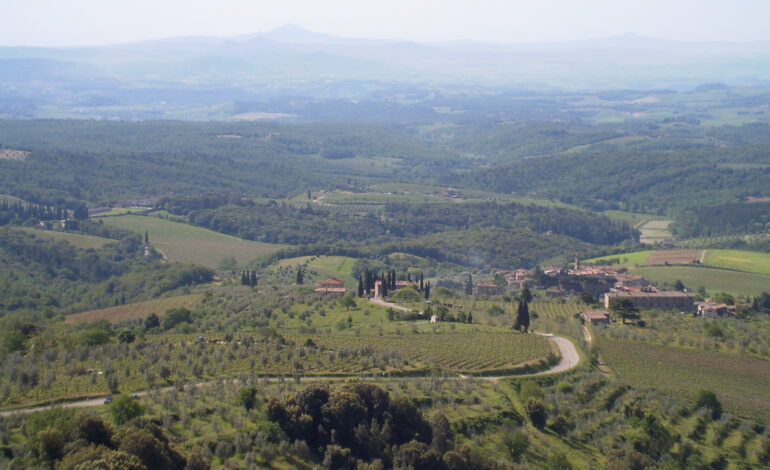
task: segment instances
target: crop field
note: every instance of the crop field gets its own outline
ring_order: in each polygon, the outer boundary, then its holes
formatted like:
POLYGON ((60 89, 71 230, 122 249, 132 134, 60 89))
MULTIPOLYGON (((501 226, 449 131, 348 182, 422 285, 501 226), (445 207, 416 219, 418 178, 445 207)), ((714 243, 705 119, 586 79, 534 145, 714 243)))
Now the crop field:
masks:
POLYGON ((98 218, 107 216, 111 216, 133 214, 147 212, 147 209, 129 208, 118 207, 114 207, 109 210, 110 211, 100 212, 90 215, 90 218, 98 218))
POLYGON ((642 224, 638 227, 641 233, 640 240, 643 243, 655 243, 663 241, 663 240, 672 238, 672 234, 669 227, 672 222, 671 220, 651 220, 642 224))
POLYGON ((740 271, 770 275, 770 254, 766 253, 754 252, 738 250, 728 250, 710 249, 705 251, 704 264, 711 266, 740 271))
POLYGON ((222 259, 232 256, 237 261, 239 266, 245 266, 256 258, 266 256, 285 247, 281 245, 264 243, 244 240, 195 226, 148 216, 128 215, 124 216, 103 218, 103 223, 134 231, 143 235, 148 232, 151 245, 160 251, 171 260, 198 264, 209 267, 216 268, 222 259))
POLYGON ((105 320, 111 323, 116 323, 128 320, 143 318, 152 313, 162 316, 168 310, 172 308, 181 307, 191 309, 199 303, 204 296, 201 294, 191 294, 189 295, 177 296, 157 299, 84 312, 65 317, 65 323, 84 323, 105 320))
POLYGON ((21 228, 19 229, 34 234, 36 238, 45 239, 55 241, 65 241, 75 247, 83 249, 96 249, 101 248, 110 243, 114 243, 117 241, 102 237, 81 234, 44 230, 40 230, 29 228, 21 228))
POLYGON ((687 350, 670 347, 605 339, 601 339, 600 344, 603 356, 612 370, 622 379, 635 386, 655 388, 690 400, 699 389, 707 389, 715 392, 727 411, 749 418, 758 417, 765 421, 770 420, 770 401, 767 396, 770 391, 770 361, 743 356, 703 351, 687 350))
POLYGON ((694 262, 694 260, 699 260, 702 252, 699 250, 658 250, 660 251, 655 251, 646 259, 646 264, 651 265, 676 264, 690 264, 694 262))
POLYGON ((323 279, 332 277, 341 279, 345 281, 348 288, 355 287, 357 282, 352 275, 352 269, 356 259, 342 256, 304 256, 282 260, 274 266, 284 268, 295 268, 301 264, 306 265, 305 275, 307 284, 323 279))
POLYGON ((766 275, 700 267, 670 266, 668 267, 647 267, 633 268, 631 271, 659 284, 666 283, 673 285, 677 280, 681 280, 688 289, 695 289, 701 286, 705 287, 710 293, 726 292, 737 296, 754 296, 770 289, 770 276, 766 275))

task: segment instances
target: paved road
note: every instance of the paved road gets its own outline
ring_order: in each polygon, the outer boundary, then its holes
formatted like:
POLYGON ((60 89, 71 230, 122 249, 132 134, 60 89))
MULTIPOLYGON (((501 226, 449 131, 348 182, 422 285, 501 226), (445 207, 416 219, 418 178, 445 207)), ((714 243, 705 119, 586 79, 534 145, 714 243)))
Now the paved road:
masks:
POLYGON ((540 334, 555 342, 560 351, 562 357, 560 362, 546 371, 542 371, 532 375, 547 375, 567 371, 579 365, 580 357, 573 343, 569 340, 565 338, 548 334, 540 334))
MULTIPOLYGON (((512 376, 498 376, 476 377, 481 379, 494 381, 512 377, 524 377, 546 375, 567 371, 577 366, 580 360, 579 355, 573 343, 568 339, 550 334, 538 333, 552 341, 558 346, 562 357, 559 363, 547 370, 532 374, 512 376)), ((25 408, 0 412, 0 417, 6 417, 15 414, 26 414, 41 411, 55 407, 70 408, 77 408, 98 406, 104 404, 104 397, 81 400, 53 405, 25 408)), ((347 377, 331 376, 309 376, 302 378, 302 382, 320 382, 334 380, 343 380, 347 377)), ((206 386, 220 381, 216 381, 202 382, 186 385, 190 387, 206 386)), ((171 386, 153 390, 162 394, 175 388, 171 386)), ((136 392, 139 397, 149 394, 149 391, 136 392)), ((475 377, 459 375, 458 379, 466 379, 475 377)), ((427 378, 418 376, 409 378, 413 380, 427 378)), ((278 381, 280 378, 269 378, 270 381, 278 381)), ((403 380, 403 377, 394 377, 395 380, 403 380)), ((380 380, 388 380, 387 378, 381 379, 380 380)))

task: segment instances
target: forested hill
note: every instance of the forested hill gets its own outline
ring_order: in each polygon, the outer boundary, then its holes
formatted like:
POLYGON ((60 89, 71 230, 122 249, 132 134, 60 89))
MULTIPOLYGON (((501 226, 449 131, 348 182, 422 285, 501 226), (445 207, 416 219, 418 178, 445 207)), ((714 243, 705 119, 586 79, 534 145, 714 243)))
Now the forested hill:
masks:
POLYGON ((755 167, 746 169, 723 166, 715 162, 722 158, 729 159, 729 155, 714 151, 685 150, 680 152, 597 152, 528 159, 503 166, 457 174, 445 182, 504 193, 517 193, 546 198, 551 198, 599 210, 619 208, 636 212, 664 213, 671 209, 737 201, 748 196, 770 196, 770 168, 755 167))
POLYGON ((451 155, 440 154, 405 132, 379 126, 362 124, 330 124, 282 125, 266 123, 108 122, 80 121, 0 121, 0 148, 30 151, 23 160, 0 159, 0 193, 12 194, 30 201, 53 205, 72 198, 97 204, 133 197, 158 196, 171 192, 179 194, 196 194, 225 188, 252 196, 280 198, 297 194, 309 189, 358 178, 380 177, 395 174, 407 179, 427 175, 451 163, 451 155))
POLYGON ((6 226, 0 228, 0 316, 14 312, 21 312, 27 315, 69 313, 112 305, 116 302, 133 301, 150 298, 186 285, 211 281, 212 272, 206 268, 177 264, 162 264, 156 259, 143 257, 144 248, 138 235, 113 229, 97 232, 102 235, 120 236, 119 240, 98 249, 79 249, 64 241, 55 241, 37 236, 31 232, 6 226))

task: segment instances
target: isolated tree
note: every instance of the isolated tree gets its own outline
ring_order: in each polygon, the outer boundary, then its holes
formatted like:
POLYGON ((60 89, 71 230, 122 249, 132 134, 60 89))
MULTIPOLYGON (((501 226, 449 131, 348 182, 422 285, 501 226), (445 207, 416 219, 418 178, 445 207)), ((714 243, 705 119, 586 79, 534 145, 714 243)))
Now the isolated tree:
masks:
POLYGON ((623 324, 626 324, 626 320, 637 320, 640 318, 639 314, 639 310, 634 306, 633 302, 629 299, 621 299, 617 302, 613 303, 610 309, 613 313, 621 317, 623 324))
POLYGON ((257 282, 256 271, 254 271, 252 270, 250 274, 249 280, 249 284, 252 288, 257 286, 257 282))
POLYGON ((301 267, 297 267, 296 278, 296 284, 301 286, 304 282, 304 276, 303 271, 301 267))
POLYGON ((720 419, 722 412, 722 406, 715 393, 711 391, 700 389, 697 393, 693 401, 693 409, 705 408, 709 410, 711 415, 712 419, 720 419))
POLYGON ((118 338, 119 342, 125 344, 129 344, 133 342, 135 340, 136 336, 133 331, 129 330, 125 330, 121 332, 120 332, 118 336, 118 338))
POLYGON ((357 291, 357 296, 359 297, 363 297, 364 293, 364 289, 363 280, 361 276, 359 275, 357 291))
POLYGON ((149 244, 149 238, 148 231, 145 231, 144 237, 144 241, 145 245, 149 244))
POLYGON ((674 287, 675 290, 679 291, 683 291, 685 290, 685 286, 681 280, 677 279, 675 282, 674 287))
POLYGON ((472 277, 469 273, 465 287, 465 295, 469 296, 473 294, 473 288, 472 277))
POLYGON ((351 308, 355 308, 357 304, 353 297, 348 295, 344 295, 339 301, 340 306, 344 307, 348 312, 351 308))
POLYGON ((521 297, 524 301, 528 303, 532 301, 533 297, 533 295, 531 291, 527 285, 525 284, 523 289, 521 293, 521 297))
POLYGON ((429 280, 425 285, 424 292, 425 299, 428 300, 430 296, 431 285, 429 280))
POLYGON ((527 333, 530 325, 530 316, 527 302, 523 298, 519 300, 517 307, 517 314, 516 319, 514 325, 514 329, 522 330, 527 333))

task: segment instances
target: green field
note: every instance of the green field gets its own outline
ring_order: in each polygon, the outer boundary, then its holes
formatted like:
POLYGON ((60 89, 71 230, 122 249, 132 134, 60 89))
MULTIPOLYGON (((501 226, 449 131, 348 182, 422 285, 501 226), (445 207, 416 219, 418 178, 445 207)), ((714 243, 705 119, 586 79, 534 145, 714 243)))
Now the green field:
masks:
POLYGON ((108 238, 101 237, 82 234, 64 232, 40 230, 29 228, 21 228, 19 229, 34 234, 37 238, 55 241, 65 241, 77 248, 86 249, 99 249, 110 243, 116 243, 116 241, 108 238))
POLYGON ((707 389, 715 392, 727 411, 749 418, 758 417, 765 421, 770 420, 770 361, 750 357, 704 351, 686 350, 677 348, 606 339, 602 338, 600 344, 603 356, 614 373, 620 378, 635 386, 655 388, 690 400, 699 389, 707 389))
POLYGON ((613 260, 617 259, 621 262, 617 266, 624 266, 628 267, 636 265, 645 265, 648 259, 653 252, 651 249, 644 251, 625 253, 604 256, 585 260, 585 262, 591 264, 603 261, 613 260))
POLYGON ((770 275, 770 253, 765 253, 736 250, 730 250, 710 249, 706 251, 704 259, 706 265, 746 272, 770 275))
POLYGON ((191 309, 199 303, 203 297, 202 293, 156 299, 148 301, 132 303, 108 308, 89 311, 71 315, 65 317, 65 323, 84 323, 105 320, 111 323, 115 323, 134 319, 143 318, 152 313, 162 316, 168 310, 172 308, 183 307, 191 309))
POLYGON ((176 261, 194 263, 210 267, 216 268, 222 259, 232 256, 237 261, 239 266, 245 266, 256 258, 266 256, 284 247, 283 245, 271 244, 244 240, 202 228, 149 216, 125 216, 104 218, 104 223, 110 225, 134 231, 143 235, 148 232, 151 245, 160 251, 171 260, 176 261))
POLYGON ((632 273, 641 275, 650 281, 672 285, 678 280, 682 281, 687 288, 693 290, 701 286, 705 287, 709 293, 715 293, 723 291, 737 296, 754 296, 770 289, 770 276, 765 275, 699 267, 669 266, 671 267, 651 267, 631 268, 632 273))
POLYGON ((274 267, 287 268, 295 268, 301 264, 306 265, 305 274, 308 283, 328 278, 336 278, 344 280, 348 288, 357 286, 357 281, 352 274, 352 269, 356 259, 354 258, 339 256, 304 256, 281 260, 274 267))
POLYGON ((89 217, 94 218, 99 218, 109 216, 123 215, 140 213, 148 211, 148 209, 129 208, 115 207, 108 211, 104 212, 97 213, 89 217))

